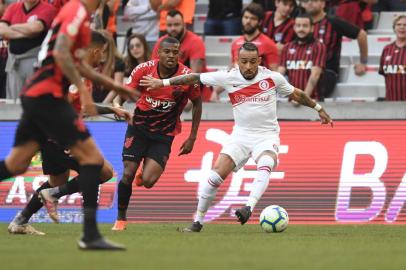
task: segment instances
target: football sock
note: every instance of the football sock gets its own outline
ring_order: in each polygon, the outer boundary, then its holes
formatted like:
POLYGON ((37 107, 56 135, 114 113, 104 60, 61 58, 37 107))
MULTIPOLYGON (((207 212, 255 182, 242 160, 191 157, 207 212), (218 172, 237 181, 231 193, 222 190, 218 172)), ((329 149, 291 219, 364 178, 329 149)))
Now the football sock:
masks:
POLYGON ((76 176, 65 184, 61 186, 57 187, 51 189, 50 192, 51 195, 56 198, 60 198, 63 196, 72 194, 76 193, 80 191, 79 180, 78 181, 79 176, 76 176))
POLYGON ((212 170, 208 179, 208 180, 203 183, 203 187, 200 195, 194 222, 198 221, 201 224, 203 224, 205 215, 207 211, 210 206, 212 201, 215 197, 218 187, 222 184, 223 180, 216 172, 212 170))
POLYGON ((120 181, 118 185, 118 214, 117 219, 120 220, 126 220, 126 214, 132 192, 132 185, 128 185, 126 184, 122 181, 120 181))
POLYGON ((18 216, 20 217, 13 220, 20 225, 27 223, 32 216, 34 214, 39 210, 42 208, 43 204, 40 199, 38 195, 38 194, 41 190, 46 189, 51 187, 49 183, 50 182, 45 182, 38 188, 26 206, 18 216))
POLYGON ((100 165, 81 165, 79 172, 78 180, 83 199, 83 205, 84 223, 83 221, 84 230, 83 241, 88 242, 100 238, 101 236, 97 227, 97 223, 96 219, 97 209, 98 204, 97 201, 98 197, 99 185, 100 174, 102 166, 100 165))
POLYGON ((274 160, 271 156, 267 155, 263 155, 259 160, 257 164, 257 174, 252 187, 246 206, 250 206, 252 211, 263 194, 267 188, 268 187, 270 175, 273 168, 275 164, 274 160))
POLYGON ((7 179, 13 176, 9 171, 7 168, 4 160, 3 160, 1 161, 0 162, 0 183, 3 180, 7 179))

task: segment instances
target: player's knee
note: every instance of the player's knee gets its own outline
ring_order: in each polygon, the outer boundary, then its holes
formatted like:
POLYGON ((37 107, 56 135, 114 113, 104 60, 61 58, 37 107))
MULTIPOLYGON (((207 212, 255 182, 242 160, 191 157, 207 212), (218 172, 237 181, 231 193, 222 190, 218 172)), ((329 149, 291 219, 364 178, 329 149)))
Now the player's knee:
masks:
POLYGON ((12 175, 16 175, 24 173, 27 169, 30 163, 31 162, 25 161, 16 161, 8 162, 6 161, 8 170, 12 175))
POLYGON ((159 176, 154 176, 156 177, 152 176, 146 177, 142 176, 143 182, 142 182, 144 187, 148 189, 150 189, 155 185, 159 178, 159 176))
POLYGON ((134 179, 136 171, 135 169, 125 168, 123 173, 121 181, 125 184, 127 185, 131 185, 134 179))
POLYGON ((100 177, 100 182, 103 183, 107 182, 109 180, 113 177, 113 171, 112 167, 108 164, 108 165, 105 164, 102 169, 100 177))
POLYGON ((271 171, 275 167, 276 163, 275 159, 271 155, 265 154, 258 159, 257 165, 257 169, 261 169, 261 168, 265 169, 269 169, 271 171))

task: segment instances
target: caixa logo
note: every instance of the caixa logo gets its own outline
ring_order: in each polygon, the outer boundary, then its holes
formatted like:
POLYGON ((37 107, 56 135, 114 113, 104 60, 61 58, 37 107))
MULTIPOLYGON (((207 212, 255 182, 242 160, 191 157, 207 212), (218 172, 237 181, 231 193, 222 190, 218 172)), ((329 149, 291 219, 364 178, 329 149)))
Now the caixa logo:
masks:
MULTIPOLYGON (((232 173, 231 178, 231 182, 228 189, 223 197, 210 207, 207 212, 205 217, 205 221, 212 221, 220 217, 227 212, 233 217, 235 210, 231 207, 234 205, 240 205, 245 204, 249 196, 241 195, 241 191, 245 191, 247 192, 251 191, 252 184, 256 175, 256 169, 246 169, 243 167, 237 172, 232 173), (250 179, 252 182, 248 183, 243 181, 245 179, 250 179)), ((197 192, 197 198, 200 195, 202 187, 202 183, 207 180, 213 163, 214 153, 209 151, 203 155, 200 169, 191 169, 185 172, 184 176, 185 182, 198 182, 199 184, 197 192)), ((220 129, 211 128, 206 131, 206 140, 214 142, 223 145, 230 141, 230 134, 220 129)), ((273 179, 284 179, 285 173, 276 171, 271 173, 270 178, 273 179)), ((288 146, 282 144, 279 148, 279 154, 286 154, 288 151, 288 146)), ((254 159, 250 158, 246 165, 251 168, 255 165, 254 159)))

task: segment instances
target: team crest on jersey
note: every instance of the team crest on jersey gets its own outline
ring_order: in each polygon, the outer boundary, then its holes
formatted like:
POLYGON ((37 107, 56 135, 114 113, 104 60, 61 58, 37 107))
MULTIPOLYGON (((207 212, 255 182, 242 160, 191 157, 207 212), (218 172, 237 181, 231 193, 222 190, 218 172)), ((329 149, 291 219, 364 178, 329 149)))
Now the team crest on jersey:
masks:
POLYGON ((289 54, 295 54, 296 50, 295 48, 291 48, 290 50, 289 48, 289 54))
POLYGON ((311 48, 310 48, 306 50, 306 54, 309 55, 311 54, 312 50, 311 48))
POLYGON ((31 16, 27 19, 28 24, 29 23, 32 23, 38 20, 36 19, 38 18, 37 15, 33 15, 31 16))
POLYGON ((283 37, 283 33, 276 33, 274 36, 276 42, 280 42, 281 41, 283 37))
POLYGON ((322 26, 319 30, 319 34, 323 35, 325 32, 324 26, 323 28, 322 26))
POLYGON ((134 139, 134 136, 130 137, 127 137, 125 140, 124 147, 127 148, 131 147, 132 144, 134 139))
POLYGON ((385 57, 385 61, 390 61, 392 57, 393 56, 389 55, 385 57))
POLYGON ((259 83, 259 87, 260 89, 266 91, 264 90, 268 90, 270 86, 268 81, 264 80, 261 80, 259 83))

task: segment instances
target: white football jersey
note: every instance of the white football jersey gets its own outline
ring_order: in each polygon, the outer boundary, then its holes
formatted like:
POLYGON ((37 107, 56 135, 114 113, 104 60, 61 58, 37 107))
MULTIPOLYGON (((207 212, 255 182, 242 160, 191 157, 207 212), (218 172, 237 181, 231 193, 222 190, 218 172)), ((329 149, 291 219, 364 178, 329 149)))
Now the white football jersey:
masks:
POLYGON ((219 86, 223 88, 228 92, 229 98, 233 107, 233 111, 235 122, 234 130, 238 131, 252 133, 279 133, 279 126, 276 113, 277 99, 277 93, 281 96, 287 96, 294 92, 294 87, 288 83, 284 77, 279 72, 274 72, 264 67, 259 66, 257 75, 251 80, 247 80, 243 77, 238 68, 234 68, 229 71, 221 71, 205 73, 200 74, 200 79, 203 84, 214 86, 219 86))

